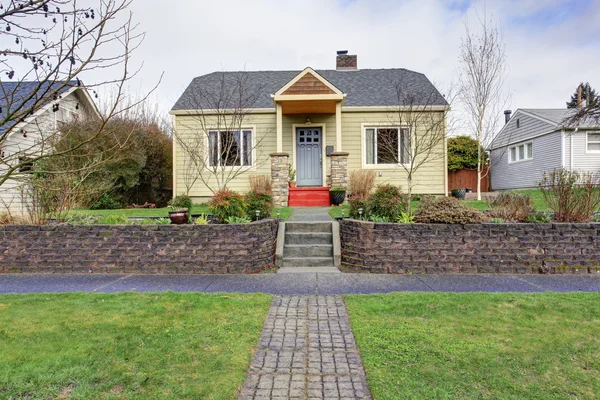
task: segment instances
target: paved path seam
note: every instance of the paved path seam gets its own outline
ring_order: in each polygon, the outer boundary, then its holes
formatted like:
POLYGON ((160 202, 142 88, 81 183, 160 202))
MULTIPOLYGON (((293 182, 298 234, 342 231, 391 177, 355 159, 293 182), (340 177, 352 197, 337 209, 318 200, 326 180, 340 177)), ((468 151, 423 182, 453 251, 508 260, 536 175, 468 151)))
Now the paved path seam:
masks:
POLYGON ((240 395, 240 400, 271 399, 371 399, 363 366, 349 322, 347 310, 341 296, 316 296, 279 296, 274 299, 266 319, 257 351, 249 368, 247 377, 240 395))

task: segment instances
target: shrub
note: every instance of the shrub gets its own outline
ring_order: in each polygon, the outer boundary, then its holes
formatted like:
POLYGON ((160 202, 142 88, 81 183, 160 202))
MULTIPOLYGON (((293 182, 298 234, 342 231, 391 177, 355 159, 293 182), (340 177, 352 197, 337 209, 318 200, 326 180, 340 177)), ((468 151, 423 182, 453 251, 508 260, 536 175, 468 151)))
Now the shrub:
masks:
POLYGON ((211 213, 215 215, 221 223, 224 223, 231 216, 242 218, 248 217, 247 216, 246 212, 247 206, 242 195, 228 189, 223 189, 215 193, 210 201, 209 206, 211 213))
POLYGON ((206 225, 209 223, 208 219, 205 214, 202 214, 198 217, 197 217, 195 221, 194 221, 196 225, 206 225))
POLYGON ((253 220, 256 216, 256 210, 260 211, 259 219, 271 217, 270 216, 273 209, 273 197, 269 194, 254 192, 251 191, 246 194, 244 198, 246 205, 246 215, 253 220))
POLYGON ((174 210, 178 210, 182 209, 191 210, 193 203, 190 197, 184 194, 181 194, 169 201, 169 208, 173 209, 174 210))
POLYGON ((101 195, 101 197, 89 208, 93 210, 110 209, 119 209, 123 206, 119 198, 119 197, 111 193, 106 193, 106 192, 101 195))
POLYGON ((427 200, 421 203, 419 210, 415 214, 415 221, 421 223, 436 223, 457 224, 480 223, 485 221, 486 217, 479 211, 465 205, 456 199, 448 197, 443 197, 433 200, 427 200))
POLYGON ((360 218, 359 209, 363 208, 362 209, 362 217, 366 217, 368 209, 368 203, 366 199, 360 196, 354 196, 348 201, 349 207, 349 214, 350 218, 358 219, 360 218))
POLYGON ((525 221, 525 222, 532 223, 551 223, 552 221, 552 216, 551 212, 545 211, 547 212, 533 211, 528 217, 525 221))
POLYGON ((369 215, 375 215, 381 217, 387 217, 388 220, 395 221, 406 208, 403 197, 399 188, 389 184, 379 185, 371 195, 368 200, 368 211, 369 215))
MULTIPOLYGON (((447 144, 448 168, 451 171, 457 171, 463 169, 473 169, 477 168, 478 154, 478 141, 469 136, 457 136, 448 139, 447 144)), ((482 164, 486 164, 487 160, 487 153, 482 146, 480 150, 482 164)))
POLYGON ((534 209, 531 203, 531 196, 512 192, 504 192, 495 198, 488 201, 488 206, 493 210, 489 213, 492 217, 511 222, 525 222, 534 210, 534 209))
POLYGON ((171 222, 169 218, 147 218, 138 222, 138 224, 143 225, 153 225, 170 224, 171 222))
POLYGON ((372 170, 354 170, 349 173, 349 190, 353 197, 361 197, 365 199, 368 198, 374 186, 375 186, 376 172, 372 170))
POLYGON ((288 181, 292 182, 295 181, 296 175, 296 170, 291 166, 293 165, 288 163, 288 181))
POLYGON ((233 216, 230 216, 226 218, 225 222, 228 224, 231 224, 248 223, 252 221, 249 218, 233 216))
POLYGON ((267 175, 250 175, 249 178, 250 188, 250 192, 253 192, 262 194, 266 194, 270 196, 272 195, 272 185, 271 178, 267 175))
POLYGON ((331 187, 330 190, 330 192, 344 192, 347 190, 343 187, 331 187))
POLYGON ((105 225, 128 225, 132 223, 133 222, 126 217, 121 215, 107 215, 102 217, 98 220, 98 224, 105 225))
POLYGON ((73 215, 69 215, 66 219, 66 223, 70 225, 94 225, 99 223, 99 217, 94 215, 82 214, 71 214, 73 215))
POLYGON ((375 215, 371 215, 370 217, 370 221, 375 222, 389 222, 389 218, 384 216, 383 217, 375 215))
POLYGON ((401 212, 401 213, 396 222, 401 223, 407 224, 411 224, 415 222, 415 218, 414 215, 413 215, 408 212, 401 212))
POLYGON ((570 171, 562 168, 549 173, 544 173, 542 181, 537 184, 548 206, 554 213, 554 220, 560 222, 588 222, 592 220, 595 212, 600 205, 600 185, 598 180, 598 176, 590 173, 580 173, 576 171, 570 171))

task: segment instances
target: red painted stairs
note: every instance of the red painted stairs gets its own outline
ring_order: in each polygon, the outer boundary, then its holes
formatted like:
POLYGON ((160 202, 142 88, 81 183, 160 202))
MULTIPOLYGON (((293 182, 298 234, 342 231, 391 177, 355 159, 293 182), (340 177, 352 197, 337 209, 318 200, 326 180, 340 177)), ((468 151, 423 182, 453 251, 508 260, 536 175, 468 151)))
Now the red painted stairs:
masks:
POLYGON ((326 207, 330 206, 329 187, 297 187, 295 188, 289 188, 289 193, 288 206, 313 206, 315 207, 320 206, 326 207))

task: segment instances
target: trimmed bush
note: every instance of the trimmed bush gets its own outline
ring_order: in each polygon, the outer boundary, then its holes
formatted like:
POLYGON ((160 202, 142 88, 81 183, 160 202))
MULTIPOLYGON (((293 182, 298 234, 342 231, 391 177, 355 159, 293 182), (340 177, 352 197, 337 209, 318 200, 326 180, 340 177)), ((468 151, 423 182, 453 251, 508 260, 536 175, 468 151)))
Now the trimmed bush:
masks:
POLYGON ((466 206, 456 199, 449 197, 441 197, 434 200, 428 199, 421 203, 419 210, 415 214, 415 221, 421 223, 435 223, 458 224, 481 223, 487 220, 484 214, 470 207, 466 206))
POLYGON ((264 193, 259 193, 251 191, 245 194, 244 198, 246 205, 246 213, 247 217, 253 220, 256 219, 256 210, 260 211, 259 219, 269 218, 273 209, 273 199, 271 195, 264 193))
POLYGON ((402 212, 406 212, 406 206, 400 188, 390 184, 378 185, 376 191, 368 198, 368 212, 370 216, 373 215, 381 218, 386 217, 391 221, 396 221, 402 212))
POLYGON ((215 193, 215 194, 208 204, 212 214, 216 216, 221 223, 225 223, 225 221, 231 217, 246 218, 247 205, 242 195, 228 189, 223 189, 215 193))

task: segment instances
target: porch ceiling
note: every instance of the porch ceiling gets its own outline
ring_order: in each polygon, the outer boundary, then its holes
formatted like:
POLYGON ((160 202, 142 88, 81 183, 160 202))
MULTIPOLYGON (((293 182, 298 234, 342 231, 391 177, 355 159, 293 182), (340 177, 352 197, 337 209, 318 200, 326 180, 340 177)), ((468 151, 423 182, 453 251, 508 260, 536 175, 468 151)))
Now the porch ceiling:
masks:
POLYGON ((336 105, 337 101, 333 100, 293 100, 289 101, 285 101, 281 102, 282 108, 282 114, 334 114, 336 111, 336 105))

